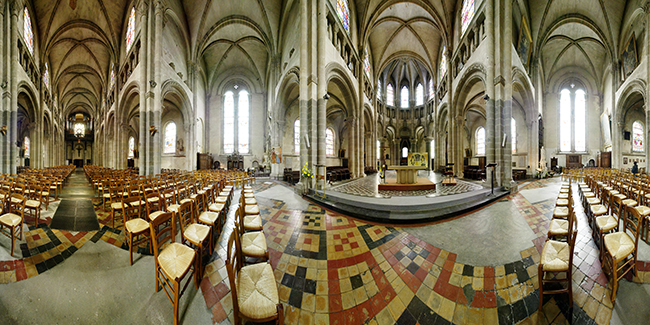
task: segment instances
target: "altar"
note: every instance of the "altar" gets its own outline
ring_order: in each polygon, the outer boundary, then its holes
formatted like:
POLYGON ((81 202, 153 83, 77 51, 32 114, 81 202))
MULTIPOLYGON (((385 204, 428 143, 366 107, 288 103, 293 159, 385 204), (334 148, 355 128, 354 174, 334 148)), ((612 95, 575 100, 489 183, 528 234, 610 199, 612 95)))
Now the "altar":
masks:
POLYGON ((386 179, 385 183, 377 185, 379 190, 407 191, 422 190, 430 190, 435 189, 435 184, 426 178, 418 178, 417 176, 418 170, 426 170, 427 166, 388 166, 387 170, 395 170, 397 173, 397 179, 386 179))
POLYGON ((397 179, 396 184, 416 184, 418 181, 417 174, 418 170, 423 170, 427 168, 426 166, 390 166, 386 169, 391 170, 396 170, 397 174, 397 179))

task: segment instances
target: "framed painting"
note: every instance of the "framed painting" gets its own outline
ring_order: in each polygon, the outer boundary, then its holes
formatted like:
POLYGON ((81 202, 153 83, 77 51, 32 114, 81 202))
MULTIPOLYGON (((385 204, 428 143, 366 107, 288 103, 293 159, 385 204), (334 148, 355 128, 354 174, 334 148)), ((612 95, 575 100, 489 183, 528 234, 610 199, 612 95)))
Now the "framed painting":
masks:
POLYGON ((628 77, 632 73, 636 67, 638 63, 637 52, 634 32, 633 32, 625 46, 621 55, 621 62, 623 70, 624 75, 624 79, 628 77))
POLYGON ((532 53, 531 49, 532 41, 531 33, 526 21, 525 16, 522 15, 520 32, 519 35, 517 49, 519 55, 522 63, 525 68, 528 69, 530 61, 531 53, 532 53))

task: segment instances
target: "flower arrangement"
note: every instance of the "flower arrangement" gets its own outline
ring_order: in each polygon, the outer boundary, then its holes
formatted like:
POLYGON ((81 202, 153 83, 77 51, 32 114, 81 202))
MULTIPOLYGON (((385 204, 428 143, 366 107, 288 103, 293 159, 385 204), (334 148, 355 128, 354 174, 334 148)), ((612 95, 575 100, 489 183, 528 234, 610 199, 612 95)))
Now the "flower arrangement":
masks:
POLYGON ((313 173, 312 169, 308 168, 308 163, 305 163, 305 164, 302 169, 302 176, 306 178, 310 178, 310 179, 314 176, 313 173))

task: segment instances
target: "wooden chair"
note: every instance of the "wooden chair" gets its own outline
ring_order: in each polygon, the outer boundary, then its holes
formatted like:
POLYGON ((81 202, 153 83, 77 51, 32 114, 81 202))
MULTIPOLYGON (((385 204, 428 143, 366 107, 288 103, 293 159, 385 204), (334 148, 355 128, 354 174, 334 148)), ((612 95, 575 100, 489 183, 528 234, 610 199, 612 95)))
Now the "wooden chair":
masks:
POLYGON ((197 261, 197 266, 196 273, 199 278, 202 278, 202 261, 203 253, 212 252, 208 250, 209 244, 206 242, 210 233, 210 227, 195 222, 195 220, 192 206, 192 202, 187 201, 182 203, 176 215, 179 221, 181 231, 182 243, 189 246, 193 245, 196 249, 198 254, 197 261))
POLYGON ((573 253, 575 245, 575 241, 577 236, 577 229, 573 228, 570 234, 567 242, 561 242, 553 240, 546 241, 543 247, 538 268, 539 294, 539 311, 542 310, 544 293, 549 294, 568 293, 569 299, 569 306, 573 307, 572 283, 573 253), (544 289, 544 283, 563 283, 567 283, 565 288, 555 289, 544 289), (551 273, 555 274, 555 278, 546 279, 546 275, 551 273), (557 278, 562 273, 567 275, 563 278, 557 278))
POLYGON ((269 257, 268 253, 266 239, 263 230, 246 232, 244 228, 242 209, 238 209, 235 213, 235 227, 238 231, 242 255, 245 257, 251 257, 268 261, 269 257))
POLYGON ((152 192, 147 194, 145 198, 145 203, 147 220, 153 220, 162 213, 167 211, 165 204, 165 201, 158 192, 152 192))
POLYGON ((618 287, 618 282, 628 271, 633 270, 635 276, 638 276, 636 265, 638 244, 640 225, 644 215, 650 214, 650 208, 643 206, 637 206, 635 207, 627 206, 625 211, 622 215, 623 219, 623 230, 614 233, 606 234, 603 239, 605 248, 604 260, 603 267, 611 272, 611 280, 613 281, 611 302, 615 300, 618 287))
POLYGON ((196 252, 189 247, 179 243, 174 242, 176 231, 174 218, 172 212, 165 212, 153 220, 149 224, 151 240, 154 254, 155 266, 155 291, 158 292, 161 285, 168 298, 173 303, 174 323, 175 325, 179 323, 179 318, 178 313, 180 296, 183 294, 190 282, 190 277, 194 276, 194 287, 198 289, 198 279, 195 273, 196 252), (181 282, 187 276, 189 277, 181 290, 181 282))
POLYGON ((134 248, 137 248, 141 244, 148 240, 149 230, 149 223, 145 220, 141 218, 141 206, 137 204, 132 206, 132 202, 136 202, 140 199, 134 197, 132 198, 124 198, 122 204, 122 214, 124 226, 124 234, 129 248, 130 258, 130 264, 133 265, 133 259, 132 255, 134 248))
POLYGON ((7 201, 6 213, 0 216, 0 232, 1 232, 11 239, 12 243, 10 255, 13 256, 16 238, 23 239, 23 233, 22 228, 23 224, 26 199, 24 196, 18 193, 11 193, 7 201), (8 232, 3 229, 8 228, 8 232))
POLYGON ((238 210, 242 217, 243 229, 246 231, 260 231, 264 228, 263 227, 261 216, 260 214, 248 215, 245 213, 243 205, 239 205, 239 206, 238 210))
POLYGON ((274 321, 278 324, 283 324, 284 320, 283 306, 280 301, 276 282, 273 270, 270 263, 266 262, 243 266, 243 260, 238 231, 236 227, 230 235, 227 246, 226 259, 226 266, 232 295, 234 323, 239 324, 244 320, 248 320, 254 322, 267 322, 274 321))
POLYGON ((41 213, 41 204, 43 203, 42 192, 42 187, 37 185, 32 185, 30 191, 29 199, 26 200, 25 209, 27 215, 27 210, 34 212, 31 214, 35 219, 34 226, 38 226, 38 223, 40 219, 41 213))

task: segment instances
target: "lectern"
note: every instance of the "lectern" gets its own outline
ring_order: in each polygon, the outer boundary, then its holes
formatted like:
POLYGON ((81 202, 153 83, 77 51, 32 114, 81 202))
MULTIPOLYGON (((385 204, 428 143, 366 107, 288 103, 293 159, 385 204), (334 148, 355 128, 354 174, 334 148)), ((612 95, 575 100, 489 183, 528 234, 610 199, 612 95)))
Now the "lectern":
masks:
POLYGON ((495 168, 497 165, 497 163, 488 163, 490 164, 486 165, 486 168, 492 168, 491 187, 491 195, 493 194, 494 184, 494 172, 495 168))

